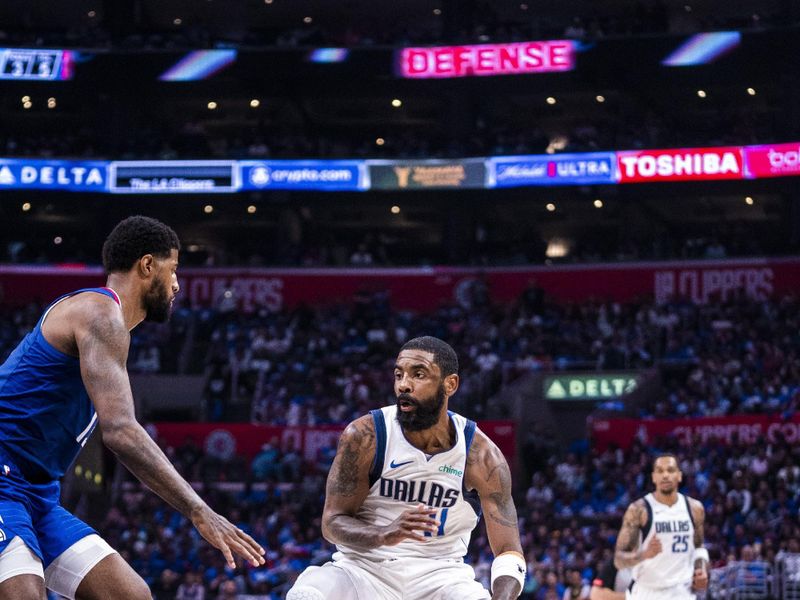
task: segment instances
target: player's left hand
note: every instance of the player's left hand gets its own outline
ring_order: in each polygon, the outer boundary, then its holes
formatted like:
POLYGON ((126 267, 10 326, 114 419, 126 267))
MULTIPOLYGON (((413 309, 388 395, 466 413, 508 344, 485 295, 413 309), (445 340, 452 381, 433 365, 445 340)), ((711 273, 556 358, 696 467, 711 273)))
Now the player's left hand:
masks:
POLYGON ((704 568, 698 568, 694 570, 693 583, 693 590, 699 591, 707 589, 708 585, 708 574, 704 568))
POLYGON ((235 569, 234 553, 244 558, 256 567, 265 564, 264 556, 265 552, 254 539, 226 519, 206 506, 192 514, 191 519, 200 534, 212 545, 222 551, 229 567, 235 569))

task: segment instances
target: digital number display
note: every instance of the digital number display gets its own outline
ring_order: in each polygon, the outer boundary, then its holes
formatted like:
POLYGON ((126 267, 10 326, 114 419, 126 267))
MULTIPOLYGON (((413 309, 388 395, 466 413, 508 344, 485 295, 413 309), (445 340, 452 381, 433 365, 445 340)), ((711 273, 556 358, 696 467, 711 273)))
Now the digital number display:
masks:
POLYGON ((72 79, 72 52, 65 50, 39 49, 23 49, 5 48, 0 50, 0 79, 9 80, 47 81, 72 79))

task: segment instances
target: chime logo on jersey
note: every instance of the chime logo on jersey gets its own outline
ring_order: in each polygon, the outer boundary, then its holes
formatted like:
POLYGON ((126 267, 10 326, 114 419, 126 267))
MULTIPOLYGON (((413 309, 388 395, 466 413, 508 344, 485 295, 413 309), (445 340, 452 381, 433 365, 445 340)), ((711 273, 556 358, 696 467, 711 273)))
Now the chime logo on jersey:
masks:
POLYGON ((380 481, 379 493, 381 497, 389 498, 403 502, 421 503, 433 508, 448 508, 455 505, 460 495, 460 489, 446 488, 439 484, 426 481, 414 481, 395 480, 382 477, 380 481))
POLYGON ((689 521, 655 521, 655 527, 656 533, 684 533, 689 532, 691 528, 689 521))
POLYGON ((442 465, 438 470, 443 473, 444 473, 458 477, 463 477, 463 471, 455 468, 448 465, 442 465))

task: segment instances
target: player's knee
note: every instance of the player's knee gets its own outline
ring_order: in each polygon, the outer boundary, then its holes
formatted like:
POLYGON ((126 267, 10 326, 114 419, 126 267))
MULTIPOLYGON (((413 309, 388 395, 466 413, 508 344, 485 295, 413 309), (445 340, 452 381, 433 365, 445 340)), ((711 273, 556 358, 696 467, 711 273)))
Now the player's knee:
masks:
POLYGON ((286 600, 325 600, 324 595, 316 588, 306 585, 296 585, 287 593, 286 600))

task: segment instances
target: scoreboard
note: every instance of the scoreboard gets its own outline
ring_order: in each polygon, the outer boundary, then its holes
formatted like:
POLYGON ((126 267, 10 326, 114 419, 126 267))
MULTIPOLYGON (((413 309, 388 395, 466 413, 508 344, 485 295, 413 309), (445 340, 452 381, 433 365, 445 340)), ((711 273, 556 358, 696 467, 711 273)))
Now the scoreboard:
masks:
POLYGON ((0 80, 54 81, 71 79, 73 70, 73 54, 70 50, 42 49, 2 48, 0 52, 0 80))

